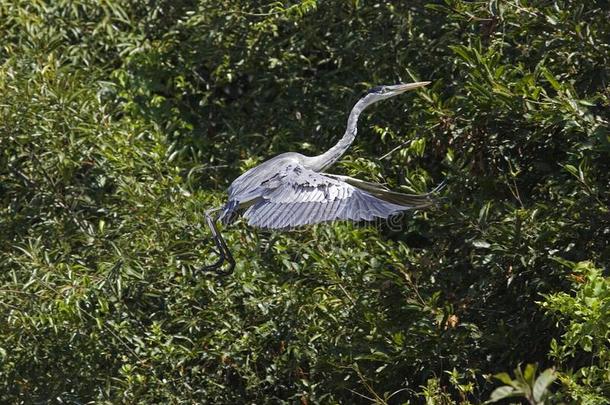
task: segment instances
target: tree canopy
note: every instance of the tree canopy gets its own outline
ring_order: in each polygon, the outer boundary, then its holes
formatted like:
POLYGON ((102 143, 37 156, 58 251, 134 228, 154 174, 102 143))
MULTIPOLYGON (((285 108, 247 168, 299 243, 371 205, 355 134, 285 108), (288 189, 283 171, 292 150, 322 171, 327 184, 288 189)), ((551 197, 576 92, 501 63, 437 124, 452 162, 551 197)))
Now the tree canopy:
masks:
POLYGON ((610 9, 607 1, 449 0, 319 2, 315 0, 266 2, 234 0, 104 0, 0 0, 0 277, 0 402, 7 403, 390 403, 471 404, 517 396, 532 403, 608 403, 610 399, 610 85, 610 9), (288 232, 259 231, 241 222, 222 230, 238 264, 232 276, 220 277, 198 270, 216 258, 202 212, 223 203, 227 185, 245 170, 281 152, 322 153, 342 135, 349 110, 362 93, 374 85, 429 80, 431 86, 375 105, 362 116, 355 144, 333 171, 385 183, 394 190, 421 194, 446 179, 438 206, 374 224, 330 223, 288 232))

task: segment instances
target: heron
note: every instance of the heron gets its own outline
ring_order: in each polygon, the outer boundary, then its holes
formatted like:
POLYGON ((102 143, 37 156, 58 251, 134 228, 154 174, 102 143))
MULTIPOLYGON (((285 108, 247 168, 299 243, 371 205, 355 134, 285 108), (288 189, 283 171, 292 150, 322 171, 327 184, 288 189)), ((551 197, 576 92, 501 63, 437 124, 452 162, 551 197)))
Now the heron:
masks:
POLYGON ((345 176, 324 172, 341 158, 356 138, 359 115, 369 106, 375 103, 427 85, 427 81, 413 83, 377 86, 369 90, 354 106, 349 115, 345 132, 342 138, 327 151, 317 156, 307 156, 294 152, 282 153, 248 170, 234 180, 228 189, 228 198, 225 205, 205 212, 206 222, 212 233, 219 256, 216 262, 202 268, 226 274, 232 273, 236 263, 217 227, 218 220, 225 225, 233 223, 241 214, 250 226, 267 229, 286 230, 302 226, 336 220, 369 221, 379 218, 386 219, 397 212, 428 207, 434 202, 431 196, 439 187, 429 193, 416 195, 395 192, 383 185, 345 176), (225 263, 229 264, 226 270, 221 270, 225 263))

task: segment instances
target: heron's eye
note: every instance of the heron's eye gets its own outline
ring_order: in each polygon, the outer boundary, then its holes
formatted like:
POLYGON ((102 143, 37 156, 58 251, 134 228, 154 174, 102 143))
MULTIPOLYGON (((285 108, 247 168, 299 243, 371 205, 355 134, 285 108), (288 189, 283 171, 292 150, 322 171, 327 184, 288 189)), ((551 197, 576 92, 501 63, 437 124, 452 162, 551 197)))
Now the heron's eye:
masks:
POLYGON ((376 88, 376 93, 380 95, 382 95, 386 94, 389 90, 384 86, 380 86, 376 88))
POLYGON ((382 86, 378 86, 373 88, 372 88, 365 94, 382 94, 386 91, 385 90, 382 86))

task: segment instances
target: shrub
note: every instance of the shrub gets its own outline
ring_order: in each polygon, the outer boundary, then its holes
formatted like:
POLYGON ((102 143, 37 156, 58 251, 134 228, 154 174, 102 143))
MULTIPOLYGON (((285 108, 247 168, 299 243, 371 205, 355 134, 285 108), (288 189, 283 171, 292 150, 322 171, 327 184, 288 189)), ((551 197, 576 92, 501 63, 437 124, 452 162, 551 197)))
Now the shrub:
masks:
POLYGON ((603 2, 559 1, 542 3, 441 1, 387 2, 259 2, 191 0, 145 3, 127 0, 0 1, 0 95, 0 401, 9 403, 57 400, 65 402, 300 402, 477 403, 488 399, 495 385, 485 377, 527 363, 556 367, 561 383, 555 398, 596 401, 607 396, 604 329, 594 323, 601 318, 604 289, 603 272, 610 260, 608 97, 609 16, 603 2), (412 213, 391 226, 366 227, 342 223, 326 224, 288 233, 256 231, 240 222, 223 231, 237 261, 236 273, 224 279, 198 270, 216 257, 201 212, 224 201, 223 189, 242 171, 279 152, 291 150, 313 155, 326 149, 342 133, 347 114, 360 92, 375 84, 432 79, 427 89, 378 105, 362 117, 359 136, 350 152, 333 170, 385 183, 397 190, 422 192, 448 179, 437 209, 412 213))

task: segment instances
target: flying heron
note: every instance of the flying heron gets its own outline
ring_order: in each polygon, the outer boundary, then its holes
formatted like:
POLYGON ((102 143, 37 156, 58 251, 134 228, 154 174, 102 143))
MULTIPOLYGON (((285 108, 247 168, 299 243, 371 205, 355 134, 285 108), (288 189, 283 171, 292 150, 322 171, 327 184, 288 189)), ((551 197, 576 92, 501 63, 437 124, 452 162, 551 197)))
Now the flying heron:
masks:
POLYGON ((382 185, 345 176, 325 173, 346 151, 355 139, 358 119, 363 110, 374 103, 427 85, 431 82, 417 82, 407 84, 383 85, 371 89, 358 101, 350 112, 345 133, 337 143, 323 154, 311 157, 292 152, 280 154, 247 171, 233 181, 228 190, 228 201, 221 207, 206 212, 205 216, 218 250, 219 258, 213 265, 205 266, 204 270, 219 270, 226 260, 229 265, 225 273, 231 273, 236 263, 216 226, 218 219, 224 224, 233 223, 240 214, 247 219, 250 226, 271 229, 286 229, 333 220, 369 221, 375 218, 386 218, 400 211, 427 207, 433 203, 431 196, 438 188, 430 193, 419 195, 404 194, 392 191, 382 185), (211 214, 219 211, 219 215, 215 218, 211 214))

